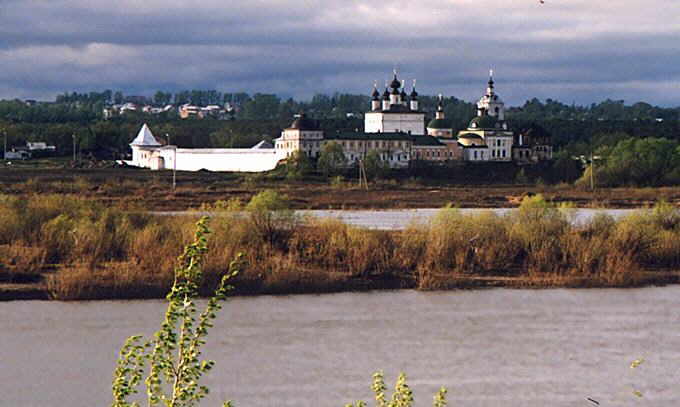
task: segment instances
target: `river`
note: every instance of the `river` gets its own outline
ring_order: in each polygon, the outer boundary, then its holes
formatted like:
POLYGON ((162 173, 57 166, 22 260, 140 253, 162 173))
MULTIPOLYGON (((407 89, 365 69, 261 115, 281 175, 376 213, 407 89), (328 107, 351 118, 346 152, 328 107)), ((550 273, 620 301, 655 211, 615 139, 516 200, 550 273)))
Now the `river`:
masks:
MULTIPOLYGON (((370 402, 371 373, 382 368, 391 386, 401 370, 408 374, 419 407, 431 405, 432 396, 440 384, 448 388, 451 407, 595 406, 585 398, 597 399, 602 406, 680 406, 680 286, 658 288, 591 290, 494 290, 434 292, 398 291, 292 296, 265 296, 230 299, 209 337, 205 355, 217 361, 216 368, 205 377, 213 392, 203 405, 216 407, 221 399, 232 398, 238 406, 281 406, 338 407, 359 398, 370 402), (645 362, 635 369, 629 368, 632 361, 643 357, 645 362)), ((164 308, 163 301, 29 302, 14 301, 0 304, 0 406, 57 406, 82 407, 110 405, 110 384, 117 351, 128 334, 150 334, 159 324, 164 308)))
MULTIPOLYGON (((441 208, 422 208, 420 209, 376 210, 299 210, 295 212, 300 215, 321 218, 335 218, 354 226, 383 230, 397 230, 402 229, 413 223, 421 223, 429 221, 441 208)), ((600 209, 580 208, 566 210, 573 222, 585 222, 599 213, 605 213, 617 218, 631 214, 641 209, 600 209)), ((476 214, 491 211, 501 215, 508 214, 518 209, 510 208, 494 208, 490 209, 470 208, 460 208, 461 214, 476 214)), ((163 216, 199 216, 206 215, 215 216, 216 213, 196 211, 172 211, 160 212, 151 212, 163 216)))

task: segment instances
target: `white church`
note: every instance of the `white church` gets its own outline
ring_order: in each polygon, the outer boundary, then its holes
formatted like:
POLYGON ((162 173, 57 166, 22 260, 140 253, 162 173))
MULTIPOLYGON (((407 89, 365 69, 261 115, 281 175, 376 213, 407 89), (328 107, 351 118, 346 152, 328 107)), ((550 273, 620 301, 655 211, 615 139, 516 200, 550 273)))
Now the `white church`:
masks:
POLYGON ((155 170, 172 169, 183 171, 196 171, 201 170, 239 172, 259 172, 270 171, 294 152, 299 151, 312 158, 318 158, 322 147, 325 143, 334 142, 340 144, 350 165, 362 160, 370 152, 374 152, 392 168, 406 168, 415 160, 434 161, 511 162, 529 163, 552 158, 552 148, 547 140, 520 136, 516 137, 505 121, 505 105, 495 91, 493 75, 491 71, 486 92, 477 103, 477 116, 471 120, 468 128, 455 135, 451 124, 446 120, 441 96, 434 119, 425 125, 426 112, 420 110, 418 95, 414 82, 410 93, 406 92, 404 82, 399 80, 395 71, 392 81, 387 83, 382 95, 374 84, 371 101, 370 111, 365 113, 364 132, 353 132, 326 134, 319 129, 317 122, 300 113, 272 144, 264 141, 248 149, 194 148, 182 148, 172 145, 161 145, 145 123, 131 144, 133 160, 125 162, 129 165, 155 170))

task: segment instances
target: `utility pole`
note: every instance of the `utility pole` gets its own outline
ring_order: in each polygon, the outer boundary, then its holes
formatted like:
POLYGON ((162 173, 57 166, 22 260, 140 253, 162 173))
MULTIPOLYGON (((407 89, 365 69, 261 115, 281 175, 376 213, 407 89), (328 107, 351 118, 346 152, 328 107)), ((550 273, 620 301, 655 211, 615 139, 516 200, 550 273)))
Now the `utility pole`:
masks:
POLYGON ((368 185, 367 176, 364 164, 364 160, 360 158, 359 163, 359 187, 361 188, 362 184, 364 185, 366 190, 368 190, 368 185))
POLYGON ((3 160, 5 160, 6 162, 7 144, 7 134, 6 130, 3 130, 4 141, 3 156, 3 160))
MULTIPOLYGON (((173 193, 176 189, 176 156, 177 158, 176 152, 176 148, 177 147, 173 148, 173 170, 172 187, 173 193)), ((170 136, 167 132, 166 135, 168 146, 170 146, 170 136)))
POLYGON ((72 134, 73 146, 73 161, 75 165, 76 159, 76 137, 75 133, 72 134))
POLYGON ((595 162, 592 150, 591 151, 591 158, 590 156, 591 168, 590 180, 591 186, 591 191, 594 191, 594 178, 595 166, 595 162))

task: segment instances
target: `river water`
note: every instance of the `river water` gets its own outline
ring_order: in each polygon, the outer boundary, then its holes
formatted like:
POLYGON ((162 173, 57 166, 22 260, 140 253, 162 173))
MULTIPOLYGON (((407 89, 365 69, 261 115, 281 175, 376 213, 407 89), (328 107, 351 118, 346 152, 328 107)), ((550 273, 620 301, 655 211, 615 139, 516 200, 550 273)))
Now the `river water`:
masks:
MULTIPOLYGON (((420 209, 378 210, 299 210, 295 212, 299 215, 320 218, 334 218, 354 226, 383 230, 400 230, 413 223, 426 223, 442 209, 438 208, 422 208, 420 209)), ((567 210, 571 220, 576 223, 586 222, 598 213, 605 213, 617 218, 631 214, 637 210, 631 209, 598 209, 580 208, 567 210)), ((469 208, 460 208, 462 214, 477 214, 492 211, 500 215, 508 214, 518 209, 510 208, 495 208, 491 209, 469 208)), ((219 214, 209 212, 193 211, 169 211, 165 212, 152 212, 157 215, 168 216, 198 216, 207 215, 214 216, 219 214)))
MULTIPOLYGON (((293 296, 236 298, 229 301, 208 338, 205 355, 217 361, 216 368, 205 377, 213 392, 203 405, 218 406, 221 399, 232 398, 238 406, 339 406, 356 399, 370 400, 371 373, 382 368, 390 385, 400 371, 407 372, 419 407, 431 405, 432 395, 441 384, 449 389, 450 405, 471 407, 526 406, 594 406, 586 398, 598 400, 602 406, 680 406, 680 286, 659 288, 591 290, 494 290, 437 292, 396 291, 293 296), (636 369, 629 368, 632 361, 644 357, 644 362, 636 369)), ((150 334, 160 322, 164 308, 163 301, 17 302, 0 303, 0 406, 109 406, 110 386, 117 350, 129 334, 150 334)))
MULTIPOLYGON (((397 230, 402 229, 412 223, 426 222, 433 218, 441 209, 437 208, 424 208, 420 209, 398 210, 308 210, 296 211, 300 214, 321 218, 336 218, 350 225, 385 230, 397 230)), ((633 213, 636 210, 626 209, 597 209, 579 208, 566 211, 575 223, 585 222, 599 213, 605 213, 617 218, 633 213)), ((518 209, 507 208, 481 209, 477 208, 460 208, 462 214, 477 214, 489 211, 502 215, 511 213, 518 209)))

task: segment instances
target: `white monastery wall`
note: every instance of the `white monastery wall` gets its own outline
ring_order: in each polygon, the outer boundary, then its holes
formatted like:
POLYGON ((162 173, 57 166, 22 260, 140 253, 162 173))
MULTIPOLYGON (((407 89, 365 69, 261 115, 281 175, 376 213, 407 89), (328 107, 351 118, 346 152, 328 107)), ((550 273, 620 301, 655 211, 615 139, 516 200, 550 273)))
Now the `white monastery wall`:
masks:
POLYGON ((279 161, 285 157, 285 152, 272 149, 261 150, 257 149, 179 149, 163 149, 160 153, 164 160, 166 170, 175 168, 173 162, 176 153, 176 169, 183 171, 197 171, 203 169, 214 171, 257 172, 269 171, 274 169, 279 161))

